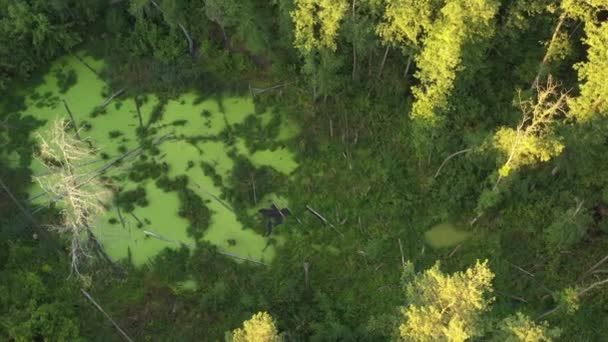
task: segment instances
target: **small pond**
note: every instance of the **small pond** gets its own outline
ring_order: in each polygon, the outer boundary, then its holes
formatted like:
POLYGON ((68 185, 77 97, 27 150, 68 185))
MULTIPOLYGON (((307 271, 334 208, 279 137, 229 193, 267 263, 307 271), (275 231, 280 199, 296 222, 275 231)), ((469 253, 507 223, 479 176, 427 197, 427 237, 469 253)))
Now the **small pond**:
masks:
MULTIPOLYGON (((147 130, 153 132, 153 139, 171 135, 179 138, 163 141, 154 155, 146 151, 144 157, 166 166, 168 177, 188 176, 187 188, 200 196, 211 213, 210 224, 201 238, 215 245, 222 251, 242 257, 268 262, 273 258, 276 244, 281 244, 283 236, 272 236, 275 244, 269 245, 268 238, 241 223, 229 203, 223 200, 222 188, 218 186, 217 177, 225 188, 235 184, 228 184, 235 162, 235 156, 245 157, 256 167, 268 166, 287 177, 298 167, 292 151, 284 144, 298 134, 299 128, 287 118, 271 110, 257 114, 253 100, 248 96, 228 96, 204 98, 193 92, 186 93, 159 106, 160 100, 151 94, 141 98, 140 113, 144 123, 151 122, 147 130), (272 140, 273 149, 251 150, 251 139, 257 139, 256 132, 248 129, 232 130, 236 126, 250 123, 259 126, 259 133, 269 128, 272 123, 277 131, 272 140), (215 180, 199 166, 203 162, 212 167, 215 180), (229 145, 221 135, 228 130, 235 135, 229 145), (159 120, 151 120, 153 115, 161 115, 159 120)), ((44 132, 56 117, 68 118, 65 104, 69 107, 78 126, 83 128, 80 135, 90 140, 97 151, 93 161, 101 165, 139 146, 136 131, 140 127, 135 99, 117 95, 103 110, 98 110, 113 92, 95 73, 104 67, 103 61, 97 60, 83 52, 56 60, 42 82, 34 87, 19 90, 15 96, 25 96, 25 109, 19 113, 0 113, 0 117, 11 115, 30 115, 45 122, 38 132, 44 132)), ((165 248, 178 248, 183 245, 193 247, 197 241, 187 230, 190 222, 179 215, 180 200, 177 192, 161 190, 152 179, 135 182, 127 177, 133 158, 110 170, 107 175, 112 178, 113 187, 121 192, 143 187, 148 205, 136 206, 132 212, 122 212, 108 200, 108 211, 102 216, 94 219, 93 229, 109 255, 115 259, 130 258, 134 265, 142 265, 165 248)), ((36 185, 32 185, 30 193, 32 202, 41 206, 48 200, 36 185)), ((278 194, 270 194, 254 204, 259 207, 280 201, 287 206, 287 201, 278 194)), ((35 161, 30 165, 35 175, 44 170, 39 162, 35 161)), ((288 220, 282 227, 290 228, 288 220)), ((249 178, 238 181, 249 182, 249 178)), ((253 216, 256 210, 249 210, 253 216)))
POLYGON ((436 225, 428 230, 424 234, 426 242, 434 248, 438 248, 449 247, 454 246, 464 241, 470 237, 470 233, 462 230, 453 224, 448 222, 445 222, 440 224, 436 225))

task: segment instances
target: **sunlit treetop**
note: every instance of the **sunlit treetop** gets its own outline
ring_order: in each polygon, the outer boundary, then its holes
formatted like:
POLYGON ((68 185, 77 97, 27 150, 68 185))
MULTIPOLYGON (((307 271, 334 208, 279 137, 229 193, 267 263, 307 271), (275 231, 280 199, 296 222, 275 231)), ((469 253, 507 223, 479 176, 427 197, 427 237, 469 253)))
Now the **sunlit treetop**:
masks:
POLYGON ((457 272, 451 275, 447 275, 440 270, 438 264, 418 275, 414 275, 412 280, 405 286, 408 306, 401 309, 405 320, 400 327, 400 335, 403 340, 412 341, 435 341, 440 340, 463 341, 469 338, 483 335, 485 329, 481 315, 489 309, 489 305, 494 299, 487 294, 492 292, 491 282, 494 276, 486 261, 480 262, 463 272, 457 272))
POLYGON ((587 60, 577 63, 574 67, 578 72, 580 95, 568 101, 571 109, 571 116, 580 121, 586 121, 598 115, 608 115, 608 85, 605 80, 608 79, 608 23, 599 21, 599 15, 601 11, 608 11, 608 3, 604 0, 590 0, 586 1, 566 0, 562 2, 561 7, 569 17, 581 20, 584 24, 586 38, 583 40, 587 46, 587 60))
POLYGON ((568 99, 567 93, 561 91, 558 84, 549 76, 546 86, 537 86, 535 99, 519 100, 519 104, 522 115, 521 123, 515 128, 501 127, 494 136, 494 145, 501 153, 501 161, 502 165, 499 170, 500 177, 506 177, 513 171, 526 165, 530 165, 540 162, 546 162, 563 151, 564 147, 560 137, 556 134, 554 129, 559 117, 567 115, 566 106, 568 99))
POLYGON ((493 338, 494 341, 511 342, 531 342, 552 341, 560 336, 561 330, 556 328, 550 329, 546 322, 536 323, 526 316, 519 312, 504 319, 498 326, 497 332, 493 338))
POLYGON ((427 37, 424 41, 422 51, 416 58, 418 69, 415 75, 419 79, 421 84, 413 89, 416 101, 413 107, 411 116, 415 119, 419 118, 432 123, 438 120, 438 113, 448 108, 448 100, 457 71, 466 66, 462 65, 463 44, 477 41, 491 35, 493 31, 491 22, 498 8, 498 2, 491 0, 448 0, 442 9, 439 17, 433 24, 427 37))
POLYGON ((232 339, 228 339, 234 342, 276 342, 283 341, 279 335, 273 319, 267 312, 259 312, 250 319, 243 323, 243 328, 235 329, 232 333, 232 339))
POLYGON ((290 13, 295 26, 295 37, 294 46, 304 54, 307 54, 316 49, 327 49, 332 51, 336 51, 336 40, 341 21, 346 13, 349 4, 344 0, 296 0, 296 9, 290 13))
POLYGON ((405 48, 419 47, 422 39, 423 33, 429 30, 432 24, 439 7, 444 2, 441 0, 387 0, 385 9, 384 20, 376 29, 378 34, 386 44, 398 47, 405 48))

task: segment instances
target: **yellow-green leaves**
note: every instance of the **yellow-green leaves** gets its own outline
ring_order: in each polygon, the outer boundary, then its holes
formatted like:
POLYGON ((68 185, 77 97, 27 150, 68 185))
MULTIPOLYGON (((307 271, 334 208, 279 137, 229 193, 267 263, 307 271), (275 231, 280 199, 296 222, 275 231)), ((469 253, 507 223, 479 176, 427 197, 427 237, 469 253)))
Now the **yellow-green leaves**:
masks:
POLYGON ((423 32, 427 31, 431 27, 435 14, 437 11, 437 6, 441 4, 441 0, 387 0, 385 10, 383 22, 377 27, 376 31, 383 41, 386 44, 404 49, 419 46, 421 42, 423 32))
POLYGON ((550 329, 545 321, 538 324, 533 321, 528 317, 519 312, 506 318, 498 325, 498 332, 492 340, 504 342, 536 342, 551 341, 559 336, 561 332, 560 329, 550 329))
POLYGON ((500 321, 493 318, 487 314, 494 299, 490 295, 493 290, 491 282, 495 276, 488 266, 487 261, 482 262, 478 261, 475 266, 468 269, 464 272, 458 272, 451 275, 447 275, 440 271, 438 263, 430 269, 416 275, 412 273, 410 264, 406 264, 405 274, 410 280, 406 287, 408 306, 402 308, 403 322, 399 328, 399 337, 405 341, 458 341, 479 340, 506 341, 513 342, 518 341, 533 342, 550 341, 560 335, 560 329, 551 329, 544 321, 538 324, 519 312, 500 321))
POLYGON ((608 69, 608 22, 598 21, 598 13, 608 10, 608 3, 604 0, 590 0, 586 1, 570 0, 564 0, 560 6, 569 17, 581 20, 584 24, 586 38, 583 40, 587 46, 587 60, 576 64, 574 67, 578 72, 580 95, 568 102, 571 109, 571 115, 579 121, 584 122, 598 115, 608 115, 608 109, 608 69))
POLYGON ((296 0, 296 9, 290 13, 294 22, 295 28, 295 37, 294 46, 305 55, 316 49, 328 49, 335 52, 336 46, 336 39, 340 23, 346 12, 348 5, 345 0, 296 0))
POLYGON ((532 135, 526 135, 520 130, 505 127, 501 127, 496 133, 494 137, 495 147, 502 152, 502 155, 507 157, 507 161, 499 168, 499 174, 502 178, 508 176, 511 172, 520 168, 526 165, 532 165, 538 162, 544 162, 548 161, 553 157, 560 154, 565 147, 558 137, 544 137, 532 135))
POLYGON ((545 162, 558 155, 563 151, 564 147, 560 137, 555 134, 554 129, 558 116, 567 114, 565 108, 568 97, 566 93, 560 92, 556 84, 550 76, 545 87, 537 86, 537 92, 536 99, 523 101, 521 99, 519 105, 522 112, 522 120, 516 129, 503 127, 498 130, 494 137, 494 145, 501 153, 502 165, 499 169, 499 177, 506 177, 513 171, 526 165, 530 165, 540 162, 545 162))
POLYGON ((493 0, 448 0, 441 10, 440 17, 434 22, 424 43, 423 49, 416 59, 418 70, 415 75, 420 81, 420 85, 414 88, 413 91, 416 101, 413 106, 411 117, 416 120, 421 120, 434 125, 439 119, 438 114, 448 108, 448 100, 457 71, 461 68, 462 49, 464 44, 474 42, 491 35, 493 31, 491 23, 499 4, 493 0))
POLYGON ((316 0, 299 0, 296 5, 296 9, 290 13, 295 26, 295 37, 294 46, 299 50, 305 52, 311 52, 316 46, 315 33, 314 35, 315 18, 314 13, 316 5, 315 4, 316 0))
POLYGON ((578 77, 581 82, 580 89, 581 94, 569 103, 573 116, 580 121, 585 121, 597 115, 608 115, 608 23, 605 22, 600 25, 595 25, 591 23, 585 23, 585 30, 587 37, 584 42, 588 45, 587 54, 587 61, 575 65, 575 68, 578 72, 578 77))
POLYGON ((279 335, 273 319, 267 312, 260 312, 252 316, 250 320, 245 321, 243 324, 243 328, 237 328, 232 333, 232 337, 227 339, 228 341, 237 342, 278 342, 282 340, 279 335))
POLYGON ((458 272, 451 275, 447 275, 441 272, 438 264, 414 278, 406 287, 406 293, 409 305, 401 310, 405 320, 400 326, 399 330, 401 338, 408 341, 463 341, 468 338, 483 335, 482 313, 488 310, 488 306, 494 299, 487 295, 492 292, 491 282, 494 277, 486 262, 478 263, 464 272, 458 272))

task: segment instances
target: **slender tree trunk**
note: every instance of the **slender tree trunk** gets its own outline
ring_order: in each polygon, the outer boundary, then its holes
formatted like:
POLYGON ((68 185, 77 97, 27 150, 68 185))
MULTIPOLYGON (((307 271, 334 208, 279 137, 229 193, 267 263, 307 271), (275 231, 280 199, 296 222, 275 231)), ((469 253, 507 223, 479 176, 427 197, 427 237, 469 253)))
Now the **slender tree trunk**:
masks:
MULTIPOLYGON (((179 26, 188 42, 189 50, 190 55, 193 56, 194 46, 193 40, 184 26, 184 25, 179 22, 177 22, 178 28, 179 26)), ((160 12, 164 14, 164 12, 162 9, 155 0, 151 0, 151 2, 160 12)))
POLYGON ((179 23, 178 24, 178 25, 182 31, 186 38, 188 43, 190 56, 191 55, 194 59, 194 44, 193 40, 183 24, 179 23))
POLYGON ((303 265, 305 281, 305 286, 307 290, 309 287, 309 264, 308 262, 304 262, 303 265))
POLYGON ((458 155, 472 151, 471 147, 460 151, 454 153, 449 156, 445 159, 437 170, 434 176, 436 179, 440 172, 443 167, 449 160, 458 155))
POLYGON ((408 58, 405 70, 404 71, 403 77, 407 82, 408 75, 412 60, 413 60, 413 52, 408 58))
POLYGON ((114 98, 122 94, 125 90, 125 88, 122 88, 113 94, 107 99, 104 102, 100 107, 101 109, 105 109, 112 101, 114 98))
POLYGON ((104 315, 106 319, 110 321, 111 323, 116 329, 123 337, 126 340, 130 342, 134 342, 133 341, 129 336, 111 317, 93 298, 87 291, 81 288, 80 290, 83 295, 104 315))
POLYGON ((384 67, 386 61, 390 48, 390 46, 387 46, 384 53, 379 70, 377 78, 379 79, 381 77, 384 67))
POLYGON ((81 140, 81 138, 79 134, 78 127, 75 119, 65 99, 62 99, 65 109, 69 116, 73 127, 75 132, 75 134, 78 140, 81 140))
POLYGON ((578 297, 581 297, 589 291, 595 288, 604 284, 608 283, 608 279, 605 279, 594 283, 587 287, 579 291, 577 294, 578 297))
POLYGON ((607 255, 595 264, 584 273, 579 279, 580 280, 581 280, 600 266, 605 262, 608 260, 608 255, 607 255))
MULTIPOLYGON (((356 78, 357 64, 357 54, 356 45, 353 41, 353 60, 352 75, 352 79, 354 82, 356 78)), ((353 24, 355 24, 356 20, 356 0, 352 0, 352 8, 353 24)))
POLYGON ((547 51, 544 56, 542 62, 541 62, 537 73, 531 85, 530 89, 534 88, 537 84, 539 80, 544 68, 548 62, 550 56, 551 48, 556 39, 563 24, 566 18, 566 14, 562 13, 557 24, 555 28, 551 39, 547 47, 547 51))

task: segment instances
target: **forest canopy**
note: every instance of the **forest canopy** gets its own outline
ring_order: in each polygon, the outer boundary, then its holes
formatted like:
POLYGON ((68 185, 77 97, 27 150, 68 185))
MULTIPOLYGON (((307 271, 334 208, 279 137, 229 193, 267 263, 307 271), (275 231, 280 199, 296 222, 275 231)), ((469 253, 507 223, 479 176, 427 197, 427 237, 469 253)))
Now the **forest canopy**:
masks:
POLYGON ((608 0, 0 0, 0 340, 319 341, 562 341, 603 341, 608 329, 608 0))

